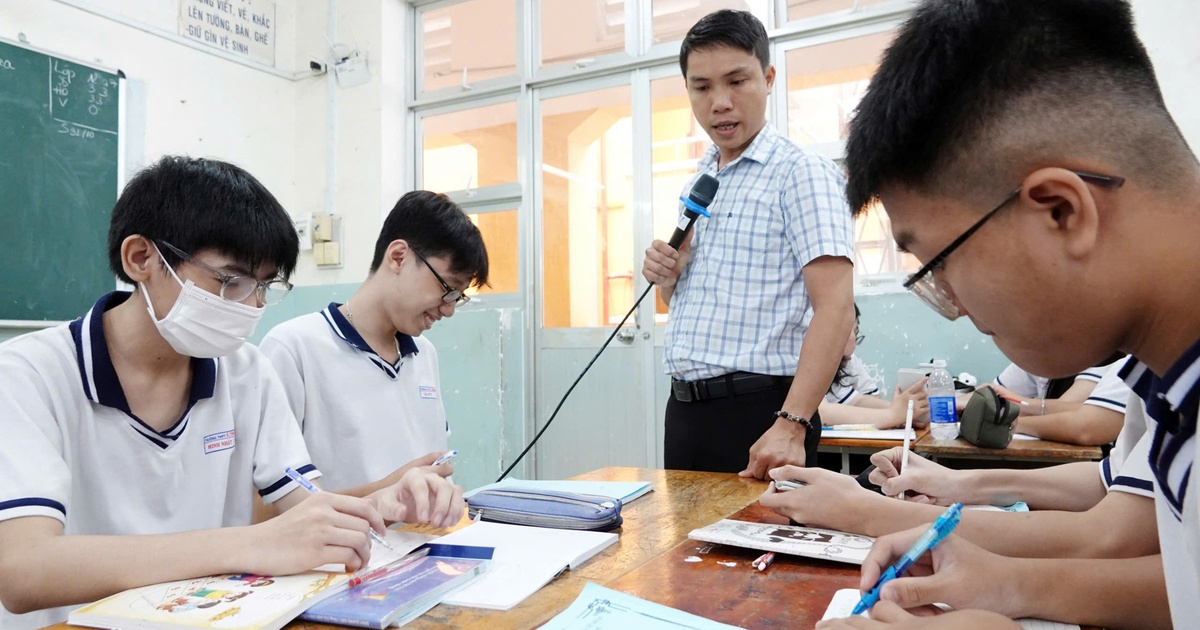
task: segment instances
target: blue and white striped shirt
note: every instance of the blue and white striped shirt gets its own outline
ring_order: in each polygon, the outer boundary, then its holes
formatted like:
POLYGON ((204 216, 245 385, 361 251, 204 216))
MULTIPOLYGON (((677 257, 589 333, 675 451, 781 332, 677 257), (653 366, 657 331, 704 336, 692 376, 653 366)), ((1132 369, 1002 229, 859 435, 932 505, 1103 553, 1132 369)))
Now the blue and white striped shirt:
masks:
POLYGON ((799 148, 767 124, 741 155, 718 172, 718 148, 712 145, 698 164, 697 173, 684 192, 685 196, 701 173, 713 174, 721 184, 709 209, 713 217, 695 222, 691 257, 678 282, 672 298, 666 332, 664 360, 665 371, 676 379, 692 381, 738 371, 775 375, 793 375, 797 367, 801 345, 813 313, 801 271, 806 264, 821 256, 853 257, 853 218, 844 197, 845 176, 834 162, 814 152, 799 148))

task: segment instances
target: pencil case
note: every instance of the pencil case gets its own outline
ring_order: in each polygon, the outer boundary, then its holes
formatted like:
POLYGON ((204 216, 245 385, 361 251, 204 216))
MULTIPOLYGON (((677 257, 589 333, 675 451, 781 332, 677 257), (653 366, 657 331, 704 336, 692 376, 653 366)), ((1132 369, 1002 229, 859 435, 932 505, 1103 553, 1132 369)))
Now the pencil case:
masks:
POLYGON ((621 500, 612 497, 568 492, 507 488, 482 490, 467 498, 470 518, 493 522, 540 527, 579 530, 609 531, 622 525, 621 500))

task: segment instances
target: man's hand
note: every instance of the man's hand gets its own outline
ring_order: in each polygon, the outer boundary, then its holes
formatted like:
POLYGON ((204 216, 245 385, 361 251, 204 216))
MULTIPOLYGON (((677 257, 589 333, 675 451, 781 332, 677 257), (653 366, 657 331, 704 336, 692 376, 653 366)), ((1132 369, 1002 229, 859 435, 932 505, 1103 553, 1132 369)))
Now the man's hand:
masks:
POLYGON ((956 630, 963 628, 970 628, 978 630, 1018 630, 1022 627, 1012 620, 999 614, 980 610, 963 610, 940 614, 925 610, 921 611, 922 615, 915 615, 895 604, 887 601, 880 601, 870 610, 870 619, 859 616, 825 620, 817 623, 815 627, 819 630, 956 630))
POLYGON ((819 468, 802 468, 794 466, 785 466, 769 470, 769 477, 774 480, 797 480, 806 483, 802 487, 786 491, 767 490, 759 499, 761 505, 795 521, 809 526, 861 533, 862 515, 872 509, 872 502, 890 500, 880 495, 863 489, 853 477, 819 468))
POLYGON ((668 289, 674 287, 690 256, 692 237, 694 231, 689 230, 678 251, 662 240, 655 240, 647 249, 642 272, 645 279, 649 282, 668 289))
POLYGON ((427 467, 411 469, 404 474, 400 481, 393 485, 367 496, 386 520, 414 523, 428 523, 437 527, 449 527, 460 521, 465 509, 462 488, 453 484, 427 467))
POLYGON ((246 570, 265 575, 287 575, 306 571, 325 564, 344 564, 347 571, 355 571, 367 565, 370 557, 371 542, 368 533, 371 528, 382 534, 386 529, 384 518, 369 501, 332 492, 320 492, 307 497, 277 517, 251 527, 250 548, 254 550, 246 570))
POLYGON ((768 470, 789 464, 801 467, 805 465, 806 453, 804 443, 807 429, 800 424, 783 418, 777 418, 773 426, 764 433, 752 446, 749 453, 749 461, 746 469, 740 472, 738 476, 764 479, 768 470))
POLYGON ((901 391, 899 387, 895 388, 890 406, 889 423, 885 426, 877 426, 882 429, 904 427, 907 415, 907 404, 909 400, 914 401, 913 428, 922 428, 928 425, 928 394, 924 387, 929 377, 924 377, 911 387, 906 390, 901 391))
POLYGON ((890 497, 906 492, 914 493, 916 497, 909 497, 909 500, 947 506, 959 500, 964 494, 960 486, 960 472, 940 465, 914 454, 908 458, 908 469, 900 471, 903 452, 903 446, 893 448, 875 453, 871 456, 871 463, 877 467, 869 474, 869 481, 880 486, 883 493, 890 497))
MULTIPOLYGON (((903 576, 887 582, 880 590, 880 600, 893 602, 906 609, 931 606, 940 602, 956 609, 982 608, 1010 617, 1020 616, 1025 602, 1019 586, 1023 581, 1012 566, 1015 560, 994 554, 952 534, 931 550, 917 559, 903 576)), ((873 587, 880 575, 911 547, 928 529, 928 525, 878 538, 862 565, 859 589, 864 592, 873 587)))

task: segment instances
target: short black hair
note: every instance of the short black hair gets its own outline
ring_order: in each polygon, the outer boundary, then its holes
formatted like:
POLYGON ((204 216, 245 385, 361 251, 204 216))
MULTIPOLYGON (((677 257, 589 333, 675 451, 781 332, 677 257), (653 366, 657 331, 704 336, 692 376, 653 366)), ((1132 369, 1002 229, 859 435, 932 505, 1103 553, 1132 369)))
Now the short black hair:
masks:
POLYGON ((724 46, 742 50, 758 58, 765 73, 770 62, 769 39, 764 26, 754 15, 746 11, 723 9, 709 14, 702 18, 688 31, 681 44, 679 62, 683 76, 687 77, 688 55, 695 50, 724 46))
POLYGON ((388 246, 397 239, 402 239, 426 257, 448 257, 452 272, 470 276, 472 285, 485 286, 488 278, 488 256, 481 233, 464 211, 444 194, 419 190, 407 193, 401 197, 387 216, 376 243, 370 271, 375 272, 380 266, 388 246))
MULTIPOLYGON (((113 207, 108 234, 108 252, 110 268, 123 281, 133 283, 122 268, 121 245, 128 236, 141 235, 158 244, 165 241, 189 255, 205 249, 217 250, 253 271, 264 265, 275 265, 277 277, 288 279, 295 269, 299 250, 299 240, 291 218, 278 201, 256 178, 240 167, 218 160, 177 156, 166 156, 133 177, 113 207)), ((174 268, 181 259, 168 248, 158 247, 164 261, 174 268)))
POLYGON ((930 194, 993 202, 1035 169, 1046 166, 1085 168, 1096 159, 1122 171, 1110 174, 1162 183, 1176 179, 1195 159, 1165 107, 1148 54, 1136 34, 1130 6, 1123 0, 925 0, 903 26, 886 53, 852 119, 847 143, 848 201, 855 214, 876 199, 882 186, 897 185, 930 194))

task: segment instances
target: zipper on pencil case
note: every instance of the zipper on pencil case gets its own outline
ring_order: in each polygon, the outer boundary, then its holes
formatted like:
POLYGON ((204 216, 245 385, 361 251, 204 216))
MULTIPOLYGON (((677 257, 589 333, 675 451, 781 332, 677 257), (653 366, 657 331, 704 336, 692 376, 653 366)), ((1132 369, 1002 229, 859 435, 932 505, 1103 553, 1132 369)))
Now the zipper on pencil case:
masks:
POLYGON ((617 521, 617 515, 603 519, 592 520, 519 511, 493 508, 477 508, 472 511, 471 518, 476 514, 481 514, 482 518, 495 521, 522 524, 537 524, 570 529, 580 529, 585 527, 589 528, 596 524, 605 524, 617 521))
POLYGON ((599 512, 617 507, 615 503, 611 502, 598 503, 556 495, 527 493, 518 491, 506 490, 490 490, 484 495, 499 495, 536 500, 546 501, 579 505, 584 506, 593 507, 599 512))

